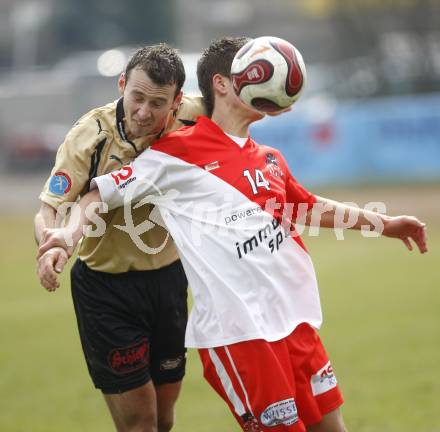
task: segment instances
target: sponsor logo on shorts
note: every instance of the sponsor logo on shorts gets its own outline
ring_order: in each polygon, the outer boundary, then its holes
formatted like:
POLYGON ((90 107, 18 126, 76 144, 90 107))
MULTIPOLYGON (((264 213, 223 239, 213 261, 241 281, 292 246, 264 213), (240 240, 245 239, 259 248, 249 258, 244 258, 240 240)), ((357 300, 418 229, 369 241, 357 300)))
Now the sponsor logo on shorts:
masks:
POLYGON ((312 390, 314 396, 324 393, 336 387, 337 385, 337 381, 331 365, 330 360, 327 364, 313 375, 312 376, 310 381, 312 390))
POLYGON ((69 192, 71 188, 72 183, 69 175, 61 171, 58 171, 51 177, 49 185, 49 191, 54 194, 59 195, 63 195, 69 192))
POLYGON ((181 356, 171 359, 166 359, 160 362, 160 370, 172 370, 177 368, 181 365, 184 360, 185 356, 181 354, 181 356))
POLYGON ((272 404, 267 407, 260 416, 260 420, 263 425, 267 427, 273 427, 281 424, 288 425, 292 425, 298 421, 298 416, 297 409, 294 398, 289 398, 272 404))
POLYGON ((128 347, 112 349, 108 357, 108 362, 113 371, 119 374, 125 374, 142 368, 148 365, 149 361, 149 350, 148 343, 145 339, 136 344, 128 347))

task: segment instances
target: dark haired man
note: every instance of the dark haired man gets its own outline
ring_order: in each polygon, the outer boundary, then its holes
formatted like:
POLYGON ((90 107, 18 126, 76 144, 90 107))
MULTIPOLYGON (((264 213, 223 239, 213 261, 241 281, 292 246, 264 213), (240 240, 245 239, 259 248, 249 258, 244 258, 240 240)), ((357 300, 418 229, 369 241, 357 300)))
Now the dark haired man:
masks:
POLYGON ((336 227, 338 213, 357 218, 353 229, 369 228, 389 237, 402 239, 411 250, 410 238, 416 243, 422 253, 427 251, 424 225, 415 218, 406 216, 390 217, 348 206, 313 195, 296 182, 279 150, 256 144, 248 135, 249 124, 262 118, 262 114, 243 104, 234 92, 230 79, 230 68, 234 55, 247 40, 242 38, 224 38, 211 44, 203 54, 198 66, 199 84, 212 118, 200 117, 195 126, 179 130, 156 142, 130 165, 126 187, 120 188, 114 178, 118 173, 101 176, 92 181, 92 190, 80 202, 81 216, 79 224, 72 223, 64 229, 47 231, 40 253, 53 246, 61 246, 70 253, 82 235, 82 223, 88 220, 85 210, 89 204, 102 200, 114 208, 147 195, 151 201, 161 191, 157 204, 168 228, 175 241, 193 292, 194 303, 186 333, 186 345, 199 349, 206 379, 227 403, 244 431, 343 432, 345 428, 339 408, 343 401, 331 364, 315 329, 321 325, 322 316, 315 274, 310 258, 293 225, 298 218, 306 217, 307 224, 311 224, 318 209, 322 215, 316 223, 324 227, 336 227), (69 248, 65 240, 71 236, 74 244, 69 248))
MULTIPOLYGON (((187 281, 173 243, 165 229, 150 222, 139 239, 144 248, 135 244, 128 232, 116 228, 128 225, 123 209, 115 209, 102 216, 106 226, 103 236, 85 238, 81 245, 78 259, 71 270, 72 293, 81 341, 89 372, 96 387, 102 390, 118 432, 142 431, 150 432, 171 430, 174 418, 174 405, 177 399, 185 369, 184 335, 187 318, 187 281)), ((182 96, 185 73, 182 62, 175 50, 165 44, 141 48, 132 56, 119 80, 119 89, 122 96, 119 100, 88 112, 73 127, 58 151, 54 167, 40 197, 42 205, 35 218, 35 237, 39 244, 44 229, 55 227, 58 211, 87 192, 93 177, 118 169, 130 162, 161 135, 191 123, 203 112, 201 99, 182 96)), ((41 284, 53 292, 59 285, 57 277, 68 258, 61 248, 53 248, 39 258, 38 268, 41 284)), ((153 206, 131 209, 130 217, 135 226, 147 220, 153 206)))

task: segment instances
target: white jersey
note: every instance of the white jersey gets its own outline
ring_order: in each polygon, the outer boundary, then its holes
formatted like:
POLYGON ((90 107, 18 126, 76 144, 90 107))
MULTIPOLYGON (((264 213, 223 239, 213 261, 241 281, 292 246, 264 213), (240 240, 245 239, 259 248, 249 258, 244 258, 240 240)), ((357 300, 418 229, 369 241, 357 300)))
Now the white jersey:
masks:
POLYGON ((172 133, 155 143, 132 163, 119 171, 95 178, 91 187, 98 187, 103 201, 112 209, 134 200, 156 204, 162 218, 177 246, 193 295, 194 302, 186 332, 187 347, 206 348, 227 345, 252 339, 279 340, 291 333, 299 323, 306 322, 317 328, 321 325, 322 316, 315 274, 311 260, 299 236, 292 235, 290 221, 309 209, 317 199, 299 185, 292 176, 283 157, 277 150, 256 144, 250 137, 242 149, 214 123, 206 117, 200 117, 196 125, 172 133))

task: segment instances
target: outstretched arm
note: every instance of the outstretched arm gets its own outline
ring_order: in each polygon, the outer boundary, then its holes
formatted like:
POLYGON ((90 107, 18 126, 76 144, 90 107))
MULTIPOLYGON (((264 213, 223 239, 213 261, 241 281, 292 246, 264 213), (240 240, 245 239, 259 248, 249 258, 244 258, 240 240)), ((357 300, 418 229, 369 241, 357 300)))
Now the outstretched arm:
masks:
POLYGON ((370 231, 374 231, 391 238, 401 239, 410 251, 413 249, 412 241, 416 244, 420 252, 424 253, 428 251, 427 246, 426 225, 416 218, 412 216, 399 216, 393 217, 371 211, 358 208, 325 198, 316 196, 317 200, 314 206, 310 209, 307 215, 306 225, 330 228, 366 229, 370 231))

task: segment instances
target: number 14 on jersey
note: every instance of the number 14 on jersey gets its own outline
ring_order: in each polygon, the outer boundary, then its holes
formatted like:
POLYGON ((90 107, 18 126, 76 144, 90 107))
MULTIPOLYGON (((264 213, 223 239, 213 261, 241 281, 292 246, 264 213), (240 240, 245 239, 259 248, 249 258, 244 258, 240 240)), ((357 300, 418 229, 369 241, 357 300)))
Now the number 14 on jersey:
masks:
POLYGON ((265 189, 269 191, 270 189, 270 184, 265 178, 261 170, 257 169, 254 170, 254 175, 253 177, 250 171, 246 169, 243 173, 243 176, 247 178, 249 182, 252 189, 253 194, 256 195, 258 194, 258 188, 264 187, 265 189))

